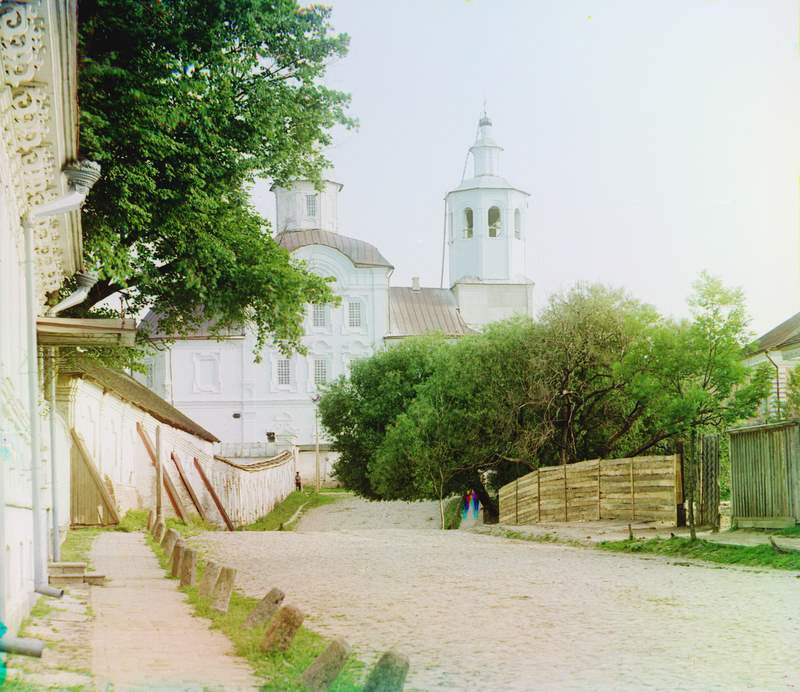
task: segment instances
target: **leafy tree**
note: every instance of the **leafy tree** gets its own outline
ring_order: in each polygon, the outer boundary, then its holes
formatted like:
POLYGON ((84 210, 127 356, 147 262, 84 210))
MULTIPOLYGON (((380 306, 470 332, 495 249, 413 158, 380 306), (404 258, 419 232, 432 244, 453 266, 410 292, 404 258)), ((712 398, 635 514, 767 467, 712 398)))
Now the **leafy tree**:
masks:
POLYGON ((348 488, 365 498, 378 499, 384 497, 373 488, 369 475, 369 468, 388 428, 416 396, 418 387, 430 377, 437 356, 444 343, 443 339, 433 336, 405 340, 396 346, 380 352, 368 359, 353 362, 349 378, 340 378, 329 386, 319 402, 320 421, 333 441, 333 447, 340 455, 333 473, 348 488))
POLYGON ((630 383, 646 366, 646 361, 636 357, 660 318, 653 308, 634 299, 623 291, 599 285, 579 284, 566 293, 554 295, 538 321, 532 355, 529 365, 530 405, 538 412, 539 422, 529 452, 538 456, 542 465, 562 464, 590 458, 605 458, 616 453, 623 453, 641 437, 646 408, 641 398, 632 395, 630 383))
POLYGON ((789 373, 787 386, 786 403, 787 412, 789 416, 794 417, 800 416, 800 368, 796 367, 789 373))
POLYGON ((483 334, 467 336, 441 350, 429 378, 418 387, 418 393, 407 409, 388 430, 370 469, 371 485, 384 497, 392 499, 413 499, 430 498, 439 500, 444 524, 443 500, 449 495, 473 489, 479 494, 488 521, 496 518, 498 511, 493 485, 526 473, 535 466, 535 459, 524 452, 525 426, 529 424, 527 400, 528 353, 533 342, 534 325, 528 320, 513 320, 490 325, 483 334))
POLYGON ((88 264, 99 270, 100 278, 82 309, 90 308, 120 291, 134 313, 151 306, 161 315, 161 326, 171 333, 183 333, 210 317, 219 331, 246 323, 256 328, 259 349, 270 335, 287 351, 299 346, 303 305, 332 299, 327 281, 308 272, 272 239, 266 222, 248 204, 248 189, 256 177, 267 177, 280 184, 298 176, 318 180, 326 161, 322 153, 334 125, 353 125, 345 113, 348 97, 321 84, 327 63, 347 53, 348 36, 330 32, 330 9, 319 6, 300 8, 294 0, 84 0, 79 9, 81 156, 99 161, 104 171, 83 209, 83 227, 88 264))
POLYGON ((721 432, 733 424, 753 415, 771 387, 768 367, 748 368, 743 361, 750 335, 747 328, 748 320, 741 290, 726 288, 719 279, 703 273, 694 285, 694 292, 689 301, 693 319, 676 323, 666 321, 655 330, 646 353, 640 352, 637 357, 648 360, 648 368, 635 382, 635 389, 647 407, 651 432, 646 440, 633 454, 638 454, 667 438, 688 441, 686 472, 687 499, 691 536, 695 537, 693 505, 699 440, 701 434, 708 431, 721 432))

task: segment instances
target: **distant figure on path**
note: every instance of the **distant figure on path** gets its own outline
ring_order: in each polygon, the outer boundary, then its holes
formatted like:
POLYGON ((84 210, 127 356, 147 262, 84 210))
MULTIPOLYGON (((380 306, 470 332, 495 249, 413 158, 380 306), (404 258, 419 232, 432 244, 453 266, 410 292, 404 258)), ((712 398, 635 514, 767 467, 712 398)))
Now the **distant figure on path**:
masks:
POLYGON ((302 484, 301 477, 299 471, 297 471, 295 475, 295 483, 296 491, 301 491, 302 489, 302 484))

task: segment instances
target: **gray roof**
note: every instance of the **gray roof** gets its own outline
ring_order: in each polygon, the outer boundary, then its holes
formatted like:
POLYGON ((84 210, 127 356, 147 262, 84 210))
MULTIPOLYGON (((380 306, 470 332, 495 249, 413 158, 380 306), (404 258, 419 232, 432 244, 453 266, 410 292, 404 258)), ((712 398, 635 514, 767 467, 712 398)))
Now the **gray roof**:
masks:
POLYGON ((350 259, 355 266, 372 266, 393 268, 392 264, 382 256, 376 247, 364 241, 345 236, 329 231, 315 229, 311 230, 290 230, 279 233, 275 238, 278 243, 290 252, 306 246, 319 245, 330 247, 340 252, 350 259))
POLYGON ((389 294, 390 320, 390 337, 411 336, 438 332, 448 336, 461 336, 472 332, 461 317, 455 297, 449 289, 423 288, 416 290, 409 287, 391 287, 389 294))
POLYGON ((223 339, 241 337, 245 337, 245 331, 243 327, 226 329, 215 334, 214 328, 215 320, 204 320, 201 324, 184 334, 173 333, 167 334, 161 328, 159 315, 154 310, 150 310, 140 322, 138 328, 140 333, 152 340, 175 339, 193 339, 197 340, 212 339, 223 339))
POLYGON ((760 337, 755 343, 756 351, 761 352, 779 349, 791 345, 800 344, 800 312, 794 315, 765 334, 760 337))
POLYGON ((65 365, 61 370, 61 375, 90 379, 103 388, 151 415, 161 422, 211 442, 219 442, 218 438, 191 419, 154 392, 125 373, 110 369, 88 360, 65 365))

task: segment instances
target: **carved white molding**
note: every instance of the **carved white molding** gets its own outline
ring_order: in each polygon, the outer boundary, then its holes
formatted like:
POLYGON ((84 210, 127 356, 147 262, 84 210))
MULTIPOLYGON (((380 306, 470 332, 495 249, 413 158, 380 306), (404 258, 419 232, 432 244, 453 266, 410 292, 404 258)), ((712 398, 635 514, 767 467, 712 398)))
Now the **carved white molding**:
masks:
MULTIPOLYGON (((36 80, 43 78, 46 27, 42 14, 41 0, 18 2, 3 0, 0 4, 0 63, 3 82, 0 86, 0 124, 4 154, 0 164, 6 163, 10 181, 3 181, 3 193, 8 198, 13 191, 13 203, 9 204, 19 220, 33 207, 50 200, 57 195, 58 171, 51 134, 52 110, 49 91, 53 86, 36 80)), ((44 305, 46 294, 59 288, 65 277, 62 252, 61 228, 54 217, 34 222, 34 247, 37 269, 37 292, 39 305, 44 305)), ((19 236, 17 240, 21 250, 22 240, 19 236)))

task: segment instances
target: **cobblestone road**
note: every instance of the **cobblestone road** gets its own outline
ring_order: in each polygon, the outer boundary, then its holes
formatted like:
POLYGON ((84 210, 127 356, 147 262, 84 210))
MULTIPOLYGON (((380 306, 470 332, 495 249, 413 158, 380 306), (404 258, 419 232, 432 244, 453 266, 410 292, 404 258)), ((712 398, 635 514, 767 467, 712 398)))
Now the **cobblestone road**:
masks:
POLYGON ((369 665, 383 649, 394 646, 411 656, 410 687, 418 689, 664 689, 677 690, 800 689, 797 645, 800 640, 800 581, 795 573, 671 564, 662 559, 602 553, 596 550, 516 541, 471 533, 419 528, 366 528, 403 525, 404 515, 358 499, 315 510, 296 532, 248 532, 205 534, 201 539, 217 557, 239 569, 238 587, 259 598, 272 586, 285 590, 288 601, 306 610, 309 625, 326 635, 345 637, 369 665), (370 512, 385 519, 370 524, 370 512))

